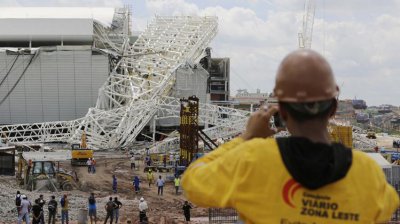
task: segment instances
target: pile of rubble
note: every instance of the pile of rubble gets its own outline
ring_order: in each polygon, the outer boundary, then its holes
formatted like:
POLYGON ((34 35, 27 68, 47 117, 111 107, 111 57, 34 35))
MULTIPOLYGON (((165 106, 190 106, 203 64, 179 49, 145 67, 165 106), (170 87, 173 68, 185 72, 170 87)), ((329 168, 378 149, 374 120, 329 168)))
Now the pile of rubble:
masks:
POLYGON ((14 222, 17 215, 15 208, 15 199, 14 199, 16 191, 15 181, 15 177, 2 177, 2 181, 0 181, 0 217, 2 217, 2 221, 9 223, 14 222), (14 182, 14 186, 10 186, 12 182, 14 182))
POLYGON ((368 139, 366 136, 367 132, 366 130, 356 126, 354 126, 352 127, 353 133, 352 132, 353 138, 353 148, 365 151, 372 151, 377 145, 377 141, 374 139, 368 139))
POLYGON ((368 139, 364 134, 360 134, 356 133, 353 132, 353 147, 356 149, 364 151, 372 151, 377 145, 377 141, 373 139, 368 139))

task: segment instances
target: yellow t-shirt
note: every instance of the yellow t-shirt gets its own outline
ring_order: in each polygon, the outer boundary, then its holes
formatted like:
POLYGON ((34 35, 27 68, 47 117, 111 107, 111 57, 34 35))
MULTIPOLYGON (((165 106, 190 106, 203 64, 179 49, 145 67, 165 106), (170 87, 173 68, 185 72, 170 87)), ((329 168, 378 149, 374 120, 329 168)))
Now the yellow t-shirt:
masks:
POLYGON ((323 224, 330 223, 377 223, 389 220, 393 212, 399 205, 399 197, 392 186, 388 184, 381 168, 363 152, 353 151, 353 158, 351 166, 344 178, 315 190, 306 189, 294 180, 284 165, 275 139, 253 139, 247 142, 240 138, 236 138, 196 161, 185 172, 182 179, 182 186, 188 199, 199 206, 210 207, 231 207, 237 210, 242 220, 248 223, 282 223, 323 224))
POLYGON ((150 180, 154 180, 154 176, 153 173, 148 172, 147 175, 147 179, 150 180))

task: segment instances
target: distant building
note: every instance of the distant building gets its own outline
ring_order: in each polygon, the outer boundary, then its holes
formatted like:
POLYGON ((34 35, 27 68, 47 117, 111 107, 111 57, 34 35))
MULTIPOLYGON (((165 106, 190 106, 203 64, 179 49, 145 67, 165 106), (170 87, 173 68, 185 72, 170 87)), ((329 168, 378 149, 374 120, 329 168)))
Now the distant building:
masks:
POLYGON ((362 112, 358 112, 357 114, 356 112, 356 121, 359 123, 365 123, 369 122, 370 118, 369 119, 369 114, 367 113, 362 112))
POLYGON ((367 107, 367 105, 365 101, 360 99, 353 99, 352 102, 353 108, 356 109, 366 109, 367 107))
POLYGON ((229 98, 230 92, 229 88, 230 70, 230 58, 212 58, 211 61, 211 69, 210 69, 208 85, 210 96, 211 103, 221 105, 229 105, 229 98))
POLYGON ((389 113, 392 112, 393 106, 391 105, 383 104, 385 105, 380 105, 378 108, 378 113, 383 114, 389 113))
POLYGON ((205 57, 201 59, 200 63, 203 68, 208 71, 209 75, 207 83, 207 92, 210 96, 210 103, 222 106, 229 106, 231 103, 229 98, 230 94, 230 58, 211 58, 211 48, 207 48, 205 57))
POLYGON ((268 99, 270 94, 266 92, 261 92, 258 88, 255 93, 248 92, 248 90, 246 89, 239 89, 237 93, 232 99, 235 103, 235 108, 242 109, 250 110, 252 108, 258 108, 261 104, 265 103, 267 99, 268 99))
POLYGON ((342 120, 351 120, 355 119, 356 115, 352 100, 339 100, 337 110, 335 114, 335 119, 342 120))

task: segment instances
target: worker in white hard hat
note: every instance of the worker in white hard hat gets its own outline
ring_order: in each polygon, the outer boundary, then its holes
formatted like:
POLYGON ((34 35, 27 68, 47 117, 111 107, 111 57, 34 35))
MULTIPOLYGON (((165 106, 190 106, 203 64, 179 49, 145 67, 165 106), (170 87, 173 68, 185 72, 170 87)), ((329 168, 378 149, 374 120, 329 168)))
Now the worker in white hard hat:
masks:
POLYGON ((26 195, 21 195, 22 200, 19 212, 18 220, 18 224, 21 224, 23 221, 24 219, 26 224, 30 224, 30 218, 29 213, 31 209, 32 206, 30 201, 28 199, 26 195))
POLYGON ((317 52, 310 50, 297 50, 285 57, 278 69, 274 91, 279 107, 263 108, 252 114, 248 121, 245 132, 240 136, 222 145, 212 152, 197 160, 186 170, 182 179, 182 186, 188 199, 199 206, 212 207, 231 207, 236 209, 245 223, 328 223, 332 224, 347 223, 383 223, 389 220, 399 205, 399 196, 392 186, 388 183, 380 166, 365 153, 347 148, 343 144, 331 142, 328 127, 329 120, 336 112, 339 89, 336 83, 329 63, 317 52), (291 137, 271 138, 277 131, 270 126, 271 117, 278 112, 291 137))
POLYGON ((140 222, 144 222, 147 221, 147 217, 146 213, 148 209, 148 207, 147 203, 144 199, 143 197, 140 198, 139 209, 139 214, 140 222))

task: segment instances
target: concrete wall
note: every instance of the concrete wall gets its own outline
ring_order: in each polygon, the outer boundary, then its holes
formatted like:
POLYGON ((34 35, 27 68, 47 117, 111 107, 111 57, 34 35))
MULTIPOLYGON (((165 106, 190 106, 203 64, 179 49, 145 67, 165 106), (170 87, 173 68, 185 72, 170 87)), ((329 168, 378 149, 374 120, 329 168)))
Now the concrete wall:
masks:
MULTIPOLYGON (((63 42, 65 44, 77 42, 80 43, 91 43, 93 39, 93 19, 72 19, 38 18, 8 18, 6 19, 0 19, 0 46, 12 46, 16 44, 9 45, 10 43, 19 42, 25 42, 29 47, 29 42, 32 41, 32 46, 38 46, 35 42, 56 42, 60 44, 63 42)), ((17 45, 21 47, 26 45, 17 45)))
MULTIPOLYGON (((208 103, 207 90, 207 83, 208 73, 205 69, 200 66, 196 66, 196 68, 192 68, 183 66, 178 69, 176 73, 176 81, 174 89, 172 96, 178 98, 187 98, 190 96, 196 95, 199 99, 200 103, 208 103)), ((180 122, 179 118, 168 118, 157 121, 157 126, 163 126, 167 127, 174 126, 179 126, 180 122)), ((179 111, 177 115, 179 116, 179 111)))
MULTIPOLYGON (((108 57, 93 51, 89 48, 76 49, 72 50, 66 50, 58 49, 50 51, 46 51, 42 50, 39 55, 28 68, 24 76, 11 94, 4 103, 0 105, 0 124, 32 123, 37 122, 51 121, 70 120, 82 117, 87 113, 88 108, 94 106, 97 99, 99 87, 105 82, 109 69, 108 57)), ((22 73, 32 55, 23 55, 19 57, 10 73, 3 83, 0 87, 0 101, 5 97, 22 73)), ((0 52, 0 82, 5 77, 16 57, 16 53, 4 52, 0 52)))
POLYGON ((209 75, 207 71, 203 68, 200 65, 195 68, 182 67, 177 70, 176 78, 175 91, 173 96, 177 98, 183 98, 183 97, 187 98, 190 96, 196 95, 199 99, 200 103, 206 103, 207 99, 207 79, 209 75))

